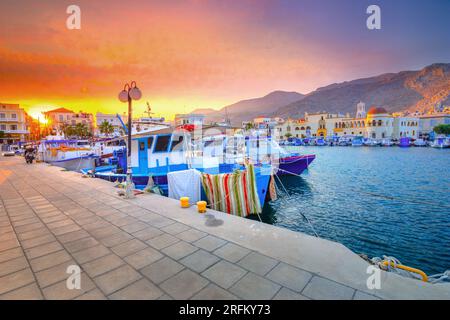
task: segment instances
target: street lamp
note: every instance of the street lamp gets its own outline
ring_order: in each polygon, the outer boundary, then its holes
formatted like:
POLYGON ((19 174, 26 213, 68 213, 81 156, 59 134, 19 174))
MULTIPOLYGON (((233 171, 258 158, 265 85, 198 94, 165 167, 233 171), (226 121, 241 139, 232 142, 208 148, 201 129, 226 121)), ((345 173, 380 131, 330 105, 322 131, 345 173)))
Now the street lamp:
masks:
POLYGON ((132 100, 139 100, 142 95, 141 91, 137 88, 135 80, 130 83, 130 84, 126 83, 123 90, 119 93, 118 97, 121 102, 128 102, 128 126, 127 159, 127 163, 126 192, 125 197, 128 199, 134 198, 134 192, 133 194, 134 185, 132 181, 131 156, 131 145, 132 123, 132 100))

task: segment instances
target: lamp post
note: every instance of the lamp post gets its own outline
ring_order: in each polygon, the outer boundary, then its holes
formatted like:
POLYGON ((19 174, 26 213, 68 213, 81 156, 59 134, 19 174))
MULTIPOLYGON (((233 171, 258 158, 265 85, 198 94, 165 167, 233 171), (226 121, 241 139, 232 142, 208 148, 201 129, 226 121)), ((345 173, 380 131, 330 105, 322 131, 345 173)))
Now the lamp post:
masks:
POLYGON ((121 102, 128 102, 128 122, 127 157, 127 163, 126 192, 125 197, 128 199, 134 198, 134 192, 133 194, 134 185, 132 181, 131 152, 131 145, 132 123, 132 100, 139 100, 142 95, 141 91, 137 88, 135 80, 130 83, 130 84, 126 83, 123 90, 120 92, 118 97, 121 102))

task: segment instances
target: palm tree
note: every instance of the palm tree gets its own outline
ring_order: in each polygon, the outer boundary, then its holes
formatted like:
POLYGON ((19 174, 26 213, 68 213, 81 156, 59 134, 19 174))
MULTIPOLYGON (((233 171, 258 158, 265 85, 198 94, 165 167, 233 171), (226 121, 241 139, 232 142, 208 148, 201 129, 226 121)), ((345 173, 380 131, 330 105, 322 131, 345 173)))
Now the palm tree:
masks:
POLYGON ((99 127, 100 132, 108 136, 114 132, 114 128, 112 124, 107 121, 106 120, 102 122, 99 127))
POLYGON ((77 123, 73 128, 75 134, 80 138, 86 137, 89 135, 89 131, 86 125, 86 124, 81 123, 77 123))

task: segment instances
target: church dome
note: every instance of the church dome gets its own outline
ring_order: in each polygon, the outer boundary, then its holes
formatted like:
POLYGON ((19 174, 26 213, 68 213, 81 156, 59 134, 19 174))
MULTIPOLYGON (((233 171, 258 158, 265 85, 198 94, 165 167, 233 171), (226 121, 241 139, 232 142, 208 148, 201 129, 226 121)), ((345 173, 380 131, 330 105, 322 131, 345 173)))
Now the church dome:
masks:
POLYGON ((382 107, 378 107, 372 106, 373 107, 369 107, 371 108, 369 109, 367 114, 370 115, 384 114, 388 113, 386 109, 382 107))

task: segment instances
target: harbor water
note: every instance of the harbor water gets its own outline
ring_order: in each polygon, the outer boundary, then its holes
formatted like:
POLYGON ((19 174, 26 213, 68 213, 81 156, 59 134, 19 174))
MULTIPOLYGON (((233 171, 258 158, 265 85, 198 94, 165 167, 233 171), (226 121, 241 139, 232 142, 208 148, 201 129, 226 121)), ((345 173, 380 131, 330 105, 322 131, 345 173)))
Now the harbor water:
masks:
POLYGON ((286 147, 291 151, 303 154, 316 154, 316 159, 308 170, 299 177, 285 177, 281 179, 290 194, 290 199, 282 194, 278 200, 266 204, 261 217, 264 222, 313 235, 312 229, 302 216, 302 212, 308 217, 320 237, 339 242, 345 245, 355 252, 367 254, 369 257, 387 255, 396 257, 404 264, 424 270, 428 274, 440 273, 450 268, 450 149, 382 147, 286 147))

